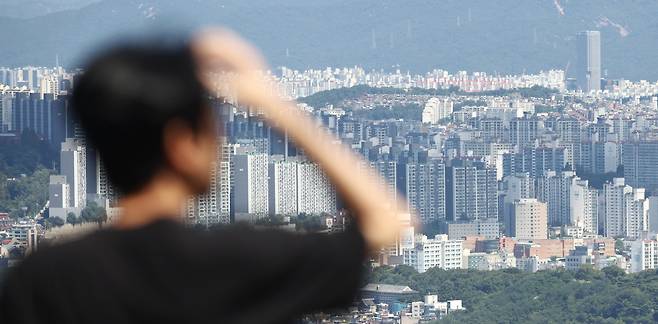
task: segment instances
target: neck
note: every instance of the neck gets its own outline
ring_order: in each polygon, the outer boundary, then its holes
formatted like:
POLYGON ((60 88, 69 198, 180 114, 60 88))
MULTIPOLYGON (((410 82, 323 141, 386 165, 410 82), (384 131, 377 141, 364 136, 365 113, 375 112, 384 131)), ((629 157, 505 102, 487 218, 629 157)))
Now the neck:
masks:
POLYGON ((126 196, 119 201, 119 206, 122 210, 120 217, 114 226, 121 229, 128 229, 141 227, 162 219, 171 219, 181 221, 181 215, 182 207, 188 197, 192 194, 186 185, 180 178, 168 173, 164 172, 159 174, 143 189, 136 193, 126 196))

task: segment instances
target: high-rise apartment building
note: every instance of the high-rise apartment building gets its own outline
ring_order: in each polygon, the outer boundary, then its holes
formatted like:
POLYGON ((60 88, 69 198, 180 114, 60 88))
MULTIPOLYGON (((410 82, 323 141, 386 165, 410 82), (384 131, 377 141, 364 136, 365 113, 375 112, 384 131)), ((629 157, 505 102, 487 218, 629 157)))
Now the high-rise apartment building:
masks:
POLYGON ((516 238, 522 240, 529 240, 548 239, 548 225, 547 204, 532 198, 516 200, 513 204, 513 219, 512 223, 513 227, 511 231, 516 238))
POLYGON ((437 123, 441 120, 450 117, 453 111, 453 102, 449 99, 445 98, 441 99, 437 98, 430 98, 426 103, 422 112, 422 122, 424 123, 433 124, 437 123))
POLYGON ((95 192, 98 197, 102 199, 107 199, 112 205, 115 204, 118 198, 118 193, 109 179, 106 169, 103 163, 100 158, 100 156, 97 152, 95 155, 96 159, 96 170, 95 174, 96 178, 96 190, 95 192))
POLYGON ((261 217, 268 213, 268 155, 264 153, 245 152, 241 153, 239 152, 231 156, 233 169, 232 175, 234 179, 233 184, 234 210, 236 214, 255 214, 261 217))
POLYGON ((631 239, 637 239, 642 237, 649 230, 649 199, 646 199, 644 188, 634 188, 626 184, 623 178, 614 178, 612 182, 604 183, 605 207, 605 236, 610 237, 623 237, 631 239))
POLYGON ((540 120, 535 117, 530 117, 526 116, 519 118, 514 118, 510 121, 509 126, 510 140, 513 145, 517 145, 520 147, 531 145, 536 141, 539 136, 540 120))
POLYGON ((496 170, 487 166, 484 162, 468 160, 451 160, 451 166, 447 168, 446 177, 446 191, 447 219, 452 221, 465 220, 483 220, 487 218, 491 218, 498 219, 498 186, 496 170))
POLYGON ((222 140, 217 149, 216 159, 213 163, 211 171, 209 188, 206 193, 198 195, 187 203, 193 205, 188 207, 188 217, 193 222, 197 224, 208 226, 216 224, 226 224, 230 223, 230 212, 231 172, 230 163, 232 146, 226 143, 222 140))
POLYGON ((622 158, 624 169, 624 176, 627 184, 633 187, 641 187, 646 188, 650 193, 658 194, 658 141, 637 141, 624 143, 622 146, 622 158))
POLYGON ((486 118, 478 120, 478 128, 482 133, 482 137, 485 141, 490 142, 499 142, 503 140, 505 135, 505 130, 503 120, 496 118, 486 118))
POLYGON ((297 188, 298 184, 297 179, 297 166, 298 164, 296 160, 286 160, 282 155, 276 155, 271 157, 269 165, 269 212, 276 215, 297 215, 297 188))
POLYGON ((571 118, 561 118, 556 121, 555 130, 559 137, 561 141, 568 142, 577 142, 581 140, 581 127, 580 123, 577 119, 571 118))
POLYGON ((527 172, 534 178, 540 177, 546 171, 552 170, 558 172, 564 170, 566 164, 565 159, 565 149, 557 147, 527 147, 522 149, 517 153, 507 153, 503 154, 503 174, 504 176, 527 172))
POLYGON ((405 177, 405 192, 410 209, 416 213, 423 223, 430 223, 446 219, 445 190, 445 166, 441 161, 435 160, 431 160, 424 163, 410 163, 406 164, 405 177))
POLYGON ((557 226, 570 225, 572 221, 571 217, 570 200, 570 192, 573 181, 578 178, 573 171, 556 172, 554 171, 546 171, 543 176, 537 178, 537 197, 539 201, 547 203, 548 209, 548 224, 551 226, 557 226))
POLYGON ((298 213, 315 214, 327 213, 331 214, 335 214, 337 209, 337 200, 335 188, 322 169, 318 164, 306 161, 303 161, 297 164, 297 208, 298 213))
POLYGON ((584 233, 593 234, 598 234, 598 190, 590 187, 588 181, 576 178, 571 183, 569 195, 570 221, 570 225, 582 229, 584 233))
POLYGON ((70 190, 70 199, 69 206, 75 208, 84 208, 86 205, 87 194, 86 189, 86 150, 83 142, 79 139, 67 138, 65 142, 61 143, 60 160, 60 174, 66 177, 66 180, 70 190))
POLYGON ((503 215, 502 215, 505 232, 506 235, 513 236, 512 230, 514 226, 513 222, 514 202, 521 199, 534 198, 536 197, 535 188, 536 190, 535 178, 530 177, 529 173, 518 173, 513 175, 507 176, 503 179, 503 197, 502 201, 503 205, 502 208, 503 215))
POLYGON ((375 161, 359 161, 359 170, 368 170, 375 171, 380 184, 386 187, 389 195, 397 201, 398 190, 397 175, 398 169, 398 164, 396 161, 382 160, 375 161))

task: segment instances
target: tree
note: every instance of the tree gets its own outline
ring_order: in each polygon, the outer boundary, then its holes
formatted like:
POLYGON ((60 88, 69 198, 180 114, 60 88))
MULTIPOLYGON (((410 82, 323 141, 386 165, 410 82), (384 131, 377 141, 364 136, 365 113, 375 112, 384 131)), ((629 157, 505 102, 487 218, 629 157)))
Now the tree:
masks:
POLYGON ((368 277, 368 282, 372 283, 395 284, 408 286, 422 294, 438 294, 442 300, 462 299, 467 311, 451 313, 439 322, 449 323, 652 323, 658 317, 654 311, 658 306, 658 300, 655 296, 658 289, 658 277, 654 271, 647 271, 635 274, 626 274, 623 270, 616 267, 607 267, 600 271, 588 265, 576 271, 555 270, 532 273, 509 269, 500 271, 446 270, 434 267, 423 273, 418 273, 412 268, 401 266, 396 267, 382 266, 372 270, 368 277))
POLYGON ((66 220, 67 223, 73 225, 75 225, 79 223, 80 221, 78 217, 73 212, 69 212, 67 215, 66 220))
POLYGON ((311 215, 303 213, 300 213, 295 219, 296 230, 298 231, 315 232, 324 230, 327 228, 323 217, 319 215, 311 215))
POLYGON ((0 171, 0 212, 8 212, 12 218, 28 217, 32 217, 42 209, 48 199, 48 182, 51 171, 43 168, 39 168, 31 174, 14 177, 7 176, 0 171))
POLYGON ((95 201, 88 202, 86 207, 82 210, 80 214, 80 218, 85 222, 98 222, 99 224, 107 220, 107 216, 105 208, 98 206, 95 201))
POLYGON ((618 238, 615 241, 615 251, 617 254, 621 254, 624 249, 624 242, 622 239, 618 238))
POLYGON ((45 220, 45 227, 49 229, 51 228, 63 226, 65 224, 63 219, 62 219, 58 217, 50 217, 46 219, 45 220))

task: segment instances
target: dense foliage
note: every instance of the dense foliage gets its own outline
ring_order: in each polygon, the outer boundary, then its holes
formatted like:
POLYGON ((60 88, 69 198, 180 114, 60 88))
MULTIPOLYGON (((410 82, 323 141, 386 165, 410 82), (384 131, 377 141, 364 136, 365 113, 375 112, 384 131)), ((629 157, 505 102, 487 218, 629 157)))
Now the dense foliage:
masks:
POLYGON ((387 87, 376 88, 365 85, 357 85, 357 86, 335 89, 333 90, 321 91, 309 96, 303 98, 299 98, 298 101, 314 107, 323 107, 329 105, 337 105, 345 100, 351 100, 359 98, 367 94, 391 94, 406 93, 403 89, 387 87))
POLYGON ((326 214, 311 214, 301 213, 296 216, 271 215, 258 219, 252 223, 257 227, 277 227, 290 224, 295 224, 295 230, 305 232, 316 232, 326 230, 327 228, 325 221, 326 214))
POLYGON ((20 139, 16 142, 2 143, 0 146, 0 173, 10 177, 15 177, 24 174, 29 175, 39 168, 52 168, 56 158, 56 152, 52 149, 47 141, 40 139, 33 131, 27 130, 21 134, 20 139))
POLYGON ((38 168, 29 175, 14 177, 8 177, 4 174, 0 172, 0 212, 7 212, 14 218, 28 216, 33 216, 43 208, 48 198, 48 183, 51 170, 43 168, 38 168))
POLYGON ((8 212, 13 217, 33 216, 43 208, 48 198, 48 187, 49 177, 52 172, 49 168, 53 166, 56 155, 47 142, 39 138, 32 131, 26 131, 21 134, 19 141, 12 143, 1 143, 0 148, 0 212, 8 212))
POLYGON ((107 221, 107 214, 105 209, 97 204, 97 203, 93 201, 88 201, 84 209, 80 213, 78 222, 96 222, 101 223, 107 221))
MULTIPOLYGON (((375 95, 376 94, 397 94, 418 95, 437 96, 460 95, 499 96, 516 94, 528 98, 547 98, 557 93, 557 90, 538 86, 534 86, 530 88, 526 88, 507 90, 503 90, 487 91, 475 93, 469 93, 462 91, 457 87, 453 87, 446 89, 430 89, 416 88, 404 89, 388 87, 372 87, 365 85, 356 85, 358 86, 322 91, 314 94, 310 96, 298 99, 298 101, 314 107, 323 107, 329 105, 339 106, 343 101, 357 99, 367 94, 375 95)), ((481 105, 483 101, 473 101, 472 105, 481 105)))
POLYGON ((619 166, 615 172, 601 173, 592 173, 587 171, 583 169, 577 169, 576 172, 578 176, 582 179, 589 181, 589 185, 597 189, 603 189, 603 185, 607 182, 611 182, 615 178, 624 177, 624 171, 623 166, 619 166))
POLYGON ((590 268, 583 268, 577 271, 556 270, 528 273, 513 269, 485 272, 470 270, 455 270, 447 271, 435 268, 421 274, 406 265, 395 268, 387 267, 380 267, 373 270, 370 275, 370 282, 407 285, 423 294, 431 293, 439 295, 440 300, 462 299, 467 310, 463 312, 453 313, 441 321, 448 323, 652 323, 658 321, 658 275, 655 271, 648 271, 636 274, 625 274, 620 268, 610 267, 600 271, 590 268))
POLYGON ((353 116, 357 118, 375 120, 402 119, 406 121, 421 121, 423 107, 416 104, 409 104, 404 106, 382 107, 377 107, 370 109, 353 110, 353 116))

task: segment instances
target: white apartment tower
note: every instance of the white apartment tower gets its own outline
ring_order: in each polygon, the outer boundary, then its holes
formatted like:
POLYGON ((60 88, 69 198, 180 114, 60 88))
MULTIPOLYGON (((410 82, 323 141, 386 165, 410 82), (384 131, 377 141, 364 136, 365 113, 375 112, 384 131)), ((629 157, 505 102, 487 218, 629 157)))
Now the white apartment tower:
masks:
POLYGON ((543 176, 537 178, 537 198, 539 201, 546 202, 548 206, 548 224, 551 226, 561 226, 571 224, 570 203, 570 191, 573 183, 578 177, 571 171, 558 172, 552 171, 546 171, 543 176))
POLYGON ((268 213, 268 155, 263 153, 244 152, 246 153, 237 153, 232 156, 233 175, 235 212, 238 213, 257 214, 264 215, 268 213))
POLYGON ((642 237, 645 232, 649 230, 649 201, 645 196, 645 192, 644 188, 634 188, 625 184, 624 178, 614 178, 612 182, 604 184, 605 206, 605 236, 610 237, 625 237, 631 239, 637 239, 642 237))
POLYGON ((282 156, 272 156, 269 165, 269 212, 276 215, 297 215, 297 168, 298 164, 296 160, 287 160, 282 156))
POLYGON ((185 207, 185 212, 188 222, 208 226, 216 224, 226 224, 230 223, 230 204, 231 182, 231 173, 230 162, 232 147, 230 144, 220 144, 217 149, 217 155, 212 167, 208 192, 189 199, 185 207))
POLYGON ((75 208, 84 208, 86 204, 86 152, 84 144, 80 139, 68 138, 61 144, 60 159, 60 174, 65 176, 70 190, 70 199, 69 206, 75 208))
POLYGON ((634 273, 646 270, 654 269, 658 269, 658 237, 653 237, 652 239, 638 240, 632 243, 631 248, 631 263, 630 272, 634 273))
POLYGON ((327 213, 331 214, 335 214, 337 208, 335 188, 318 164, 304 161, 297 164, 297 203, 298 213, 315 214, 327 213))
POLYGON ((571 184, 569 196, 570 198, 570 225, 574 226, 578 228, 582 228, 584 232, 591 234, 598 234, 598 190, 589 187, 587 180, 583 180, 576 178, 571 184))
POLYGON ((453 111, 454 103, 450 100, 446 98, 441 99, 437 98, 430 98, 426 103, 422 112, 422 122, 429 124, 436 124, 441 120, 450 117, 453 111))

